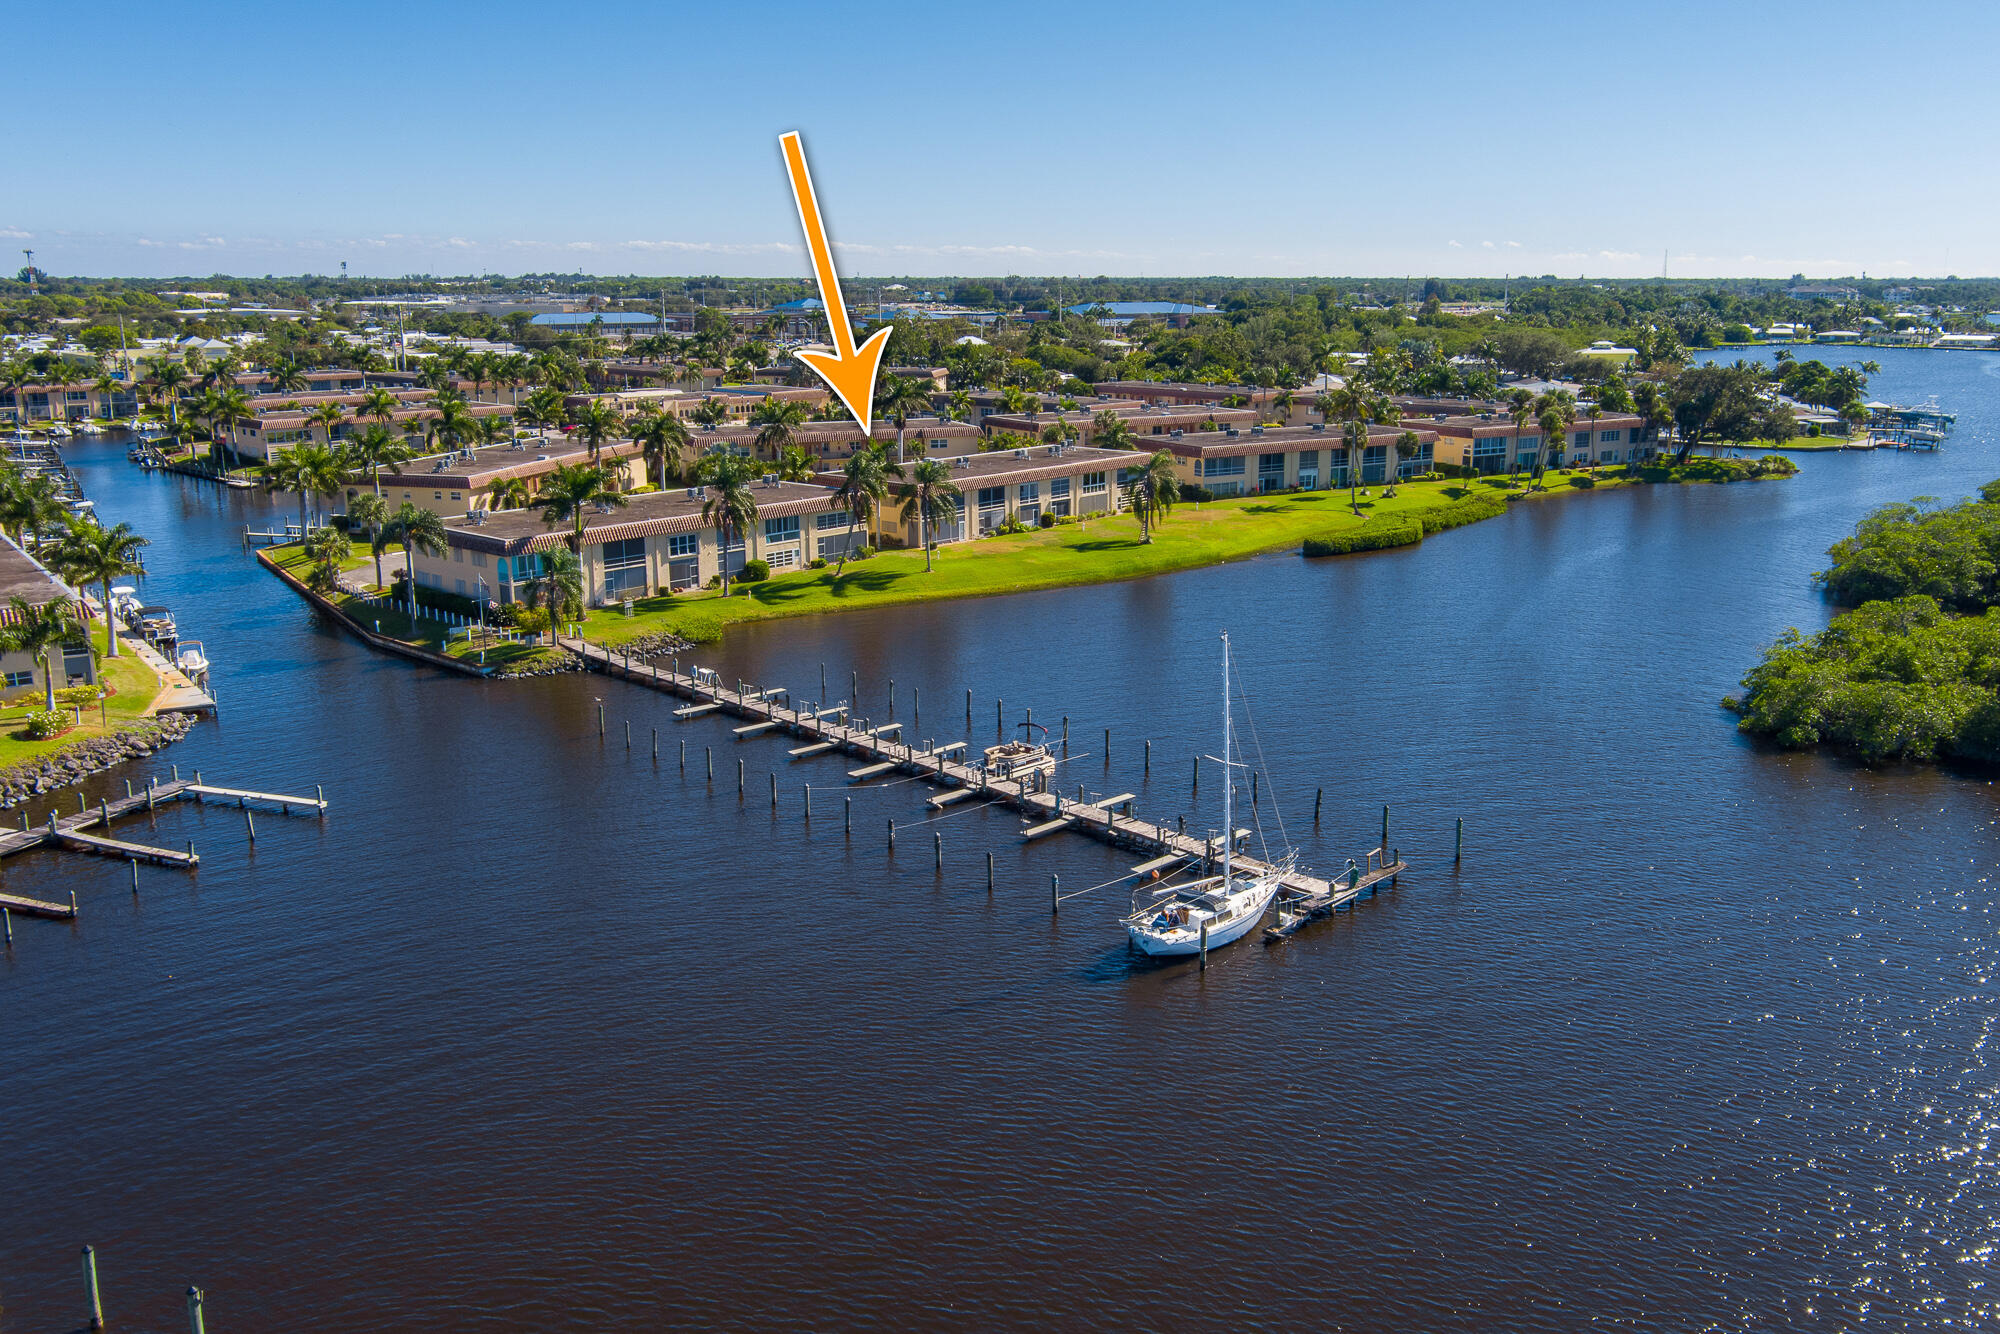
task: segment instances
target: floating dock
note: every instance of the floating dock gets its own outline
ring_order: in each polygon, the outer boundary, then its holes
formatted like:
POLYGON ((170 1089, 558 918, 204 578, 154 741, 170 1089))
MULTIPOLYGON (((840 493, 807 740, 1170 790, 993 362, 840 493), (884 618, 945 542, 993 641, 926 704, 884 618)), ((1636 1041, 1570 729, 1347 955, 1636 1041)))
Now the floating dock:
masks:
POLYGON ((322 795, 300 796, 222 787, 201 783, 199 774, 193 779, 150 780, 145 788, 120 798, 108 799, 64 817, 51 813, 46 822, 31 825, 24 810, 19 828, 0 829, 0 859, 46 846, 192 870, 199 865, 199 856, 190 848, 185 851, 126 841, 110 836, 111 821, 171 802, 185 800, 231 804, 247 811, 252 804, 284 813, 323 814, 328 806, 322 795))

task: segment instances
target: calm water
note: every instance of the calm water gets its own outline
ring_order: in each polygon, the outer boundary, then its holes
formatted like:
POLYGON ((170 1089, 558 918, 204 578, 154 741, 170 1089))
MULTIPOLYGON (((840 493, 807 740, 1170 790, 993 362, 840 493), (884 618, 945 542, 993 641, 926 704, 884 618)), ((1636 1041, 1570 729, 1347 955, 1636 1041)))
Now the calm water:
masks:
POLYGON ((1047 909, 1048 874, 1079 890, 1114 878, 1131 860, 1077 837, 1020 847, 1011 815, 971 809, 926 826, 919 786, 844 788, 838 759, 787 764, 781 738, 733 742, 723 721, 673 724, 668 699, 596 677, 484 685, 377 658, 331 631, 240 554, 235 535, 284 506, 130 468, 111 443, 70 450, 101 510, 155 536, 148 591, 210 645, 225 711, 165 758, 232 783, 330 794, 325 822, 260 818, 254 852, 233 810, 171 808, 131 833, 203 852, 199 875, 147 870, 135 901, 123 866, 39 855, 6 865, 10 889, 81 900, 80 924, 21 923, 0 968, 6 1166, 0 1178, 0 1330, 69 1330, 81 1314, 76 1248, 94 1241, 117 1329, 180 1329, 183 1287, 206 1287, 211 1330, 585 1325, 1210 1327, 1795 1329, 1994 1327, 1996 1215, 1996 790, 1985 777, 1764 752, 1715 707, 1777 631, 1826 619, 1807 579, 1827 545, 1881 500, 1964 493, 2000 473, 2000 356, 1881 352, 1883 397, 1938 396, 1962 417, 1942 456, 1806 455, 1795 482, 1572 497, 1381 556, 1310 564, 1287 554, 1153 581, 747 628, 709 658, 727 673, 816 695, 822 661, 837 699, 854 671, 876 717, 921 689, 923 734, 990 733, 995 699, 1073 731, 1065 778, 1205 829, 1220 822, 1214 779, 1189 801, 1190 757, 1216 749, 1216 631, 1234 632, 1264 757, 1264 791, 1309 862, 1327 870, 1372 845, 1383 802, 1415 871, 1396 889, 1276 950, 1246 943, 1196 968, 1142 965, 1122 947, 1118 886, 1047 909), (1456 874, 1447 850, 1462 815, 1469 849, 1456 874))

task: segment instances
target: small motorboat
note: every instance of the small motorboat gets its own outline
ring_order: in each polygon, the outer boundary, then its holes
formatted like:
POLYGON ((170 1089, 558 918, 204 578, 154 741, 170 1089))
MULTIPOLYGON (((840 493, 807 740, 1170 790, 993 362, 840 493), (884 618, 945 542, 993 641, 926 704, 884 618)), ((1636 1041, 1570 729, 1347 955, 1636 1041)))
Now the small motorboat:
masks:
POLYGON ((75 427, 76 431, 83 434, 98 434, 103 432, 104 428, 94 421, 89 419, 82 419, 75 427))
POLYGON ((208 671, 210 664, 205 654, 202 641, 196 640, 180 644, 175 658, 175 666, 191 680, 197 680, 208 671))
POLYGON ((111 590, 111 608, 114 615, 121 621, 127 621, 130 613, 138 607, 135 587, 130 585, 114 585, 111 590))
POLYGON ((164 606, 154 605, 134 607, 128 617, 128 625, 150 641, 171 641, 177 637, 177 627, 170 609, 164 606))
POLYGON ((56 424, 48 428, 47 435, 52 439, 68 439, 72 433, 67 426, 56 424))
POLYGON ((1053 773, 1057 760, 1044 741, 1049 729, 1041 725, 1025 721, 1018 725, 1022 733, 1021 739, 985 748, 983 766, 988 778, 1028 783, 1039 775, 1053 773), (1044 740, 1036 740, 1037 732, 1044 740))

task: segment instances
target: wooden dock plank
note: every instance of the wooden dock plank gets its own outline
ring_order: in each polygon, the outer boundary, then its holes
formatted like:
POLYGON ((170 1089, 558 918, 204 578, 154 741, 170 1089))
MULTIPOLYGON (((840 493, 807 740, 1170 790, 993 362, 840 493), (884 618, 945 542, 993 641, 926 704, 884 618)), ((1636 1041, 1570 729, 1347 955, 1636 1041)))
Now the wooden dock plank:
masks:
POLYGON ((128 860, 146 861, 160 864, 191 867, 198 865, 198 855, 180 851, 127 842, 107 837, 85 834, 73 829, 60 829, 55 838, 62 845, 128 860))
POLYGON ((1024 828, 1021 833, 1022 841, 1031 841, 1062 829, 1070 828, 1076 822, 1073 816, 1065 815, 1051 820, 1024 828))
POLYGON ((890 760, 849 771, 848 778, 856 780, 863 780, 895 770, 900 766, 900 761, 890 760))
POLYGON ((979 795, 976 790, 969 788, 962 788, 938 794, 928 799, 926 805, 933 809, 941 809, 956 803, 979 795))
POLYGON ((832 741, 822 741, 791 749, 788 753, 792 758, 798 758, 821 754, 837 749, 837 743, 832 741))
POLYGON ((69 904, 64 904, 10 894, 0 894, 0 907, 4 907, 11 912, 26 916, 66 920, 76 917, 76 909, 69 904))
POLYGON ((672 711, 674 717, 684 719, 691 718, 719 711, 723 706, 718 703, 705 703, 686 707, 672 711))
POLYGON ((732 729, 734 735, 740 738, 758 735, 770 730, 780 725, 776 720, 767 720, 760 722, 754 723, 732 729))
MULTIPOLYGON (((180 792, 193 794, 199 798, 213 798, 236 801, 240 804, 251 801, 284 807, 299 807, 325 810, 326 804, 321 798, 253 791, 189 782, 180 785, 180 792)), ((135 799, 143 805, 143 794, 135 794, 135 799)))

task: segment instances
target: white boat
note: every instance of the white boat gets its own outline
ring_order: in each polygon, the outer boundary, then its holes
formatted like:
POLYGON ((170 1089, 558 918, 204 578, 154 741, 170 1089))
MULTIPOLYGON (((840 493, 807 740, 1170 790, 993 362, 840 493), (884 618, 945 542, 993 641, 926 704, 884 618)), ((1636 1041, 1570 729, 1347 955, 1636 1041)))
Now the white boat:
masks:
POLYGON ((99 425, 94 421, 89 419, 79 421, 75 429, 79 432, 85 434, 97 434, 102 432, 104 428, 99 425))
POLYGON ((202 642, 195 640, 182 643, 178 647, 175 664, 180 671, 192 680, 198 680, 200 676, 208 671, 210 664, 204 652, 202 642))
POLYGON ((66 439, 71 435, 71 431, 65 426, 58 424, 50 427, 46 433, 51 439, 66 439))
MULTIPOLYGON (((1238 874, 1234 865, 1233 775, 1226 773, 1223 785, 1224 841, 1221 874, 1155 893, 1156 902, 1124 919, 1129 941, 1150 956, 1188 956, 1234 942, 1255 929, 1271 906, 1291 861, 1289 857, 1260 874, 1238 874)), ((1229 639, 1223 634, 1224 693, 1224 746, 1220 762, 1229 768, 1243 767, 1233 759, 1233 735, 1229 691, 1229 639)))

